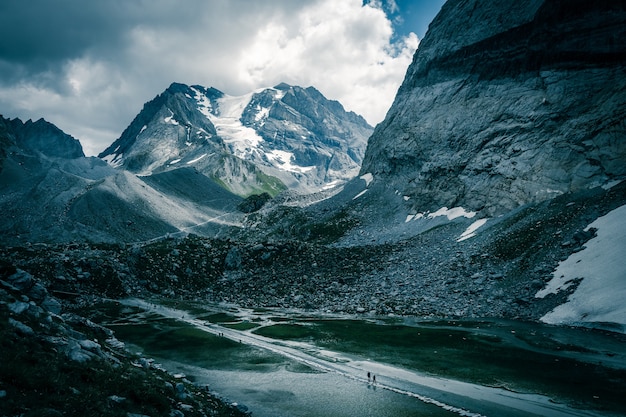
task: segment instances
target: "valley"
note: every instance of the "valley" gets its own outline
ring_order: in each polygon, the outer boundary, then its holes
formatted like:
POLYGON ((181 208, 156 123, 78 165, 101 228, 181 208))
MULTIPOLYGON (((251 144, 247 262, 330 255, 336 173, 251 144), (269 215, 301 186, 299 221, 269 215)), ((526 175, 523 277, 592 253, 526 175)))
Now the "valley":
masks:
POLYGON ((376 127, 313 88, 281 83, 231 96, 215 88, 174 82, 144 104, 125 130, 97 156, 86 157, 80 142, 48 121, 0 118, 0 415, 29 417, 91 414, 109 417, 306 416, 553 416, 610 417, 626 415, 626 126, 626 5, 621 1, 546 0, 516 1, 448 0, 430 26, 384 119, 376 127))

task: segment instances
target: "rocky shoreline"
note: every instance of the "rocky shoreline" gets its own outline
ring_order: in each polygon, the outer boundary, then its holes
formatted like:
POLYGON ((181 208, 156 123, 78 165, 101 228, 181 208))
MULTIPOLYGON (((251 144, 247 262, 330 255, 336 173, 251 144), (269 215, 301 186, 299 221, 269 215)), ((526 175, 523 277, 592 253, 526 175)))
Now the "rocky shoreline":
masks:
POLYGON ((171 375, 151 359, 130 353, 112 331, 72 312, 70 303, 58 299, 48 291, 46 284, 24 271, 3 263, 0 269, 0 355, 3 359, 0 365, 0 415, 44 416, 48 417, 89 415, 139 417, 148 415, 174 417, 243 416, 248 414, 210 392, 206 387, 197 386, 180 376, 171 375))

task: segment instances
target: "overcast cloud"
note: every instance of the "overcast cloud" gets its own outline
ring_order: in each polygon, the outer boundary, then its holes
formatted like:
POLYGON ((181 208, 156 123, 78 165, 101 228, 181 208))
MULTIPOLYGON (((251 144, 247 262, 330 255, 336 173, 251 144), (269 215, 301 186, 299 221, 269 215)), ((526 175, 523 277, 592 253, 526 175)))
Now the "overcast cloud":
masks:
POLYGON ((395 95, 418 44, 417 34, 410 32, 400 33, 402 3, 394 1, 371 1, 364 6, 362 0, 95 0, 1 0, 0 5, 0 115, 25 119, 43 117, 80 140, 88 155, 97 154, 116 139, 139 111, 144 103, 163 91, 172 82, 212 86, 230 95, 237 95, 283 82, 304 87, 312 85, 329 98, 339 100, 346 108, 362 115, 373 125, 382 120, 395 95))

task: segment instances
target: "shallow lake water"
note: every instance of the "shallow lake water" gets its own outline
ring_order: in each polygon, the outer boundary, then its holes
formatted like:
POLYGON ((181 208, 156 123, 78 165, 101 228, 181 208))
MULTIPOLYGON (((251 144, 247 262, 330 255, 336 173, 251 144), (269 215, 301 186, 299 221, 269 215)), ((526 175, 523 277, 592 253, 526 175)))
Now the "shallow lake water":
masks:
POLYGON ((125 300, 93 307, 92 318, 112 328, 131 349, 156 360, 171 372, 183 374, 196 383, 207 386, 230 401, 245 405, 256 416, 529 416, 608 416, 626 414, 626 340, 623 335, 591 330, 560 328, 532 323, 487 320, 425 321, 396 318, 365 318, 321 315, 299 311, 249 310, 235 307, 169 302, 149 303, 139 300, 125 300), (367 380, 367 371, 377 375, 376 383, 367 380))

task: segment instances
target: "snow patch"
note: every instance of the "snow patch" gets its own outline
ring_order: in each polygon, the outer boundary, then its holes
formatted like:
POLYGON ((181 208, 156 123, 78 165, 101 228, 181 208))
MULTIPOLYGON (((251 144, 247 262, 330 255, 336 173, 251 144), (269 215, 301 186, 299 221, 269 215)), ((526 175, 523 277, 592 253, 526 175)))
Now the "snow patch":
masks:
POLYGON ((255 121, 259 122, 260 121, 266 119, 269 115, 270 108, 261 107, 259 104, 257 107, 257 113, 255 116, 255 121))
POLYGON ((169 161, 169 165, 173 165, 181 161, 181 159, 176 159, 170 162, 169 161))
POLYGON ((411 222, 409 221, 420 219, 424 217, 424 214, 422 213, 418 213, 416 214, 411 214, 407 215, 405 222, 406 223, 411 222))
POLYGON ((112 167, 116 168, 120 167, 122 164, 122 158, 123 154, 111 154, 101 158, 112 167))
POLYGON ((195 94, 194 98, 198 105, 198 109, 205 117, 210 118, 212 114, 213 107, 211 101, 200 91, 193 87, 190 87, 195 94))
POLYGON ((333 188, 338 185, 342 183, 342 181, 336 180, 335 180, 328 183, 322 187, 322 190, 327 190, 333 188))
POLYGON ((567 302, 559 306, 541 318, 542 321, 551 324, 611 323, 621 324, 626 331, 626 265, 624 258, 626 251, 626 205, 618 208, 599 218, 588 226, 586 231, 592 227, 597 229, 597 235, 586 243, 586 249, 573 254, 559 265, 553 274, 553 278, 546 287, 538 292, 534 297, 543 298, 549 294, 555 294, 570 287, 576 279, 582 279, 578 287, 569 297, 567 302))
POLYGON ((476 235, 476 231, 488 221, 488 219, 484 218, 485 219, 481 219, 477 220, 470 225, 460 236, 457 240, 457 242, 460 242, 475 236, 476 235))
POLYGON ((292 160, 294 157, 293 153, 285 151, 278 150, 274 150, 266 153, 267 158, 270 163, 279 169, 285 171, 303 173, 309 172, 315 168, 314 166, 304 167, 292 164, 292 160))
POLYGON ((208 155, 208 154, 204 153, 206 154, 201 155, 201 156, 196 158, 192 160, 187 162, 186 164, 188 165, 193 164, 199 161, 208 155))
POLYGON ((254 129, 244 126, 240 120, 244 110, 250 100, 253 93, 240 96, 224 96, 218 100, 218 116, 207 112, 207 116, 216 128, 218 135, 222 137, 225 143, 229 145, 234 155, 243 159, 250 159, 250 156, 259 151, 261 144, 265 141, 257 133, 254 129))
POLYGON ((470 212, 466 211, 461 207, 457 207, 450 209, 446 207, 442 207, 442 208, 433 213, 427 214, 427 218, 431 219, 436 217, 445 216, 450 220, 453 220, 459 217, 474 218, 477 212, 470 212))
POLYGON ((140 134, 146 130, 147 129, 147 125, 144 125, 141 129, 139 133, 140 134))
POLYGON ((174 118, 174 113, 169 109, 167 110, 171 113, 170 116, 164 118, 164 122, 170 124, 175 125, 179 125, 178 120, 177 122, 174 118))
POLYGON ((373 174, 369 173, 366 173, 359 178, 363 180, 366 182, 366 187, 369 187, 373 180, 373 174))
POLYGON ((366 189, 362 191, 353 198, 353 200, 355 200, 364 195, 368 190, 366 189))
POLYGON ((424 218, 429 219, 433 219, 439 217, 446 216, 450 221, 460 217, 465 217, 470 219, 476 216, 476 212, 469 212, 461 207, 457 207, 450 209, 446 207, 442 207, 442 208, 432 213, 428 212, 424 213, 420 213, 409 215, 406 217, 405 223, 410 221, 424 218))

